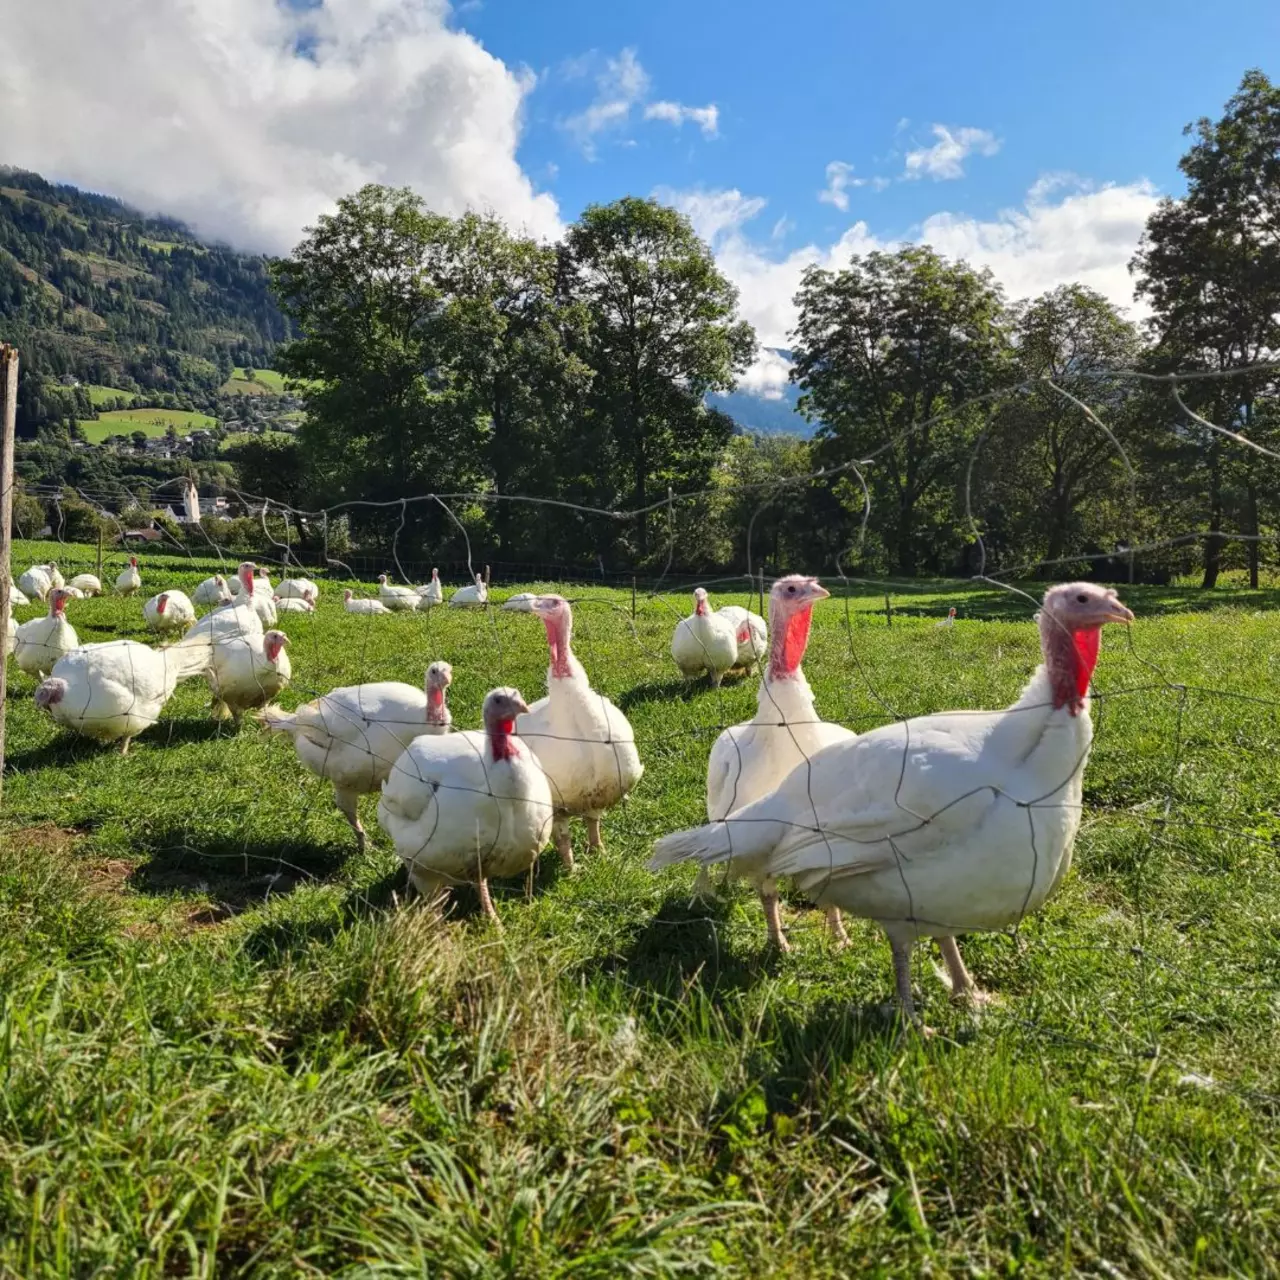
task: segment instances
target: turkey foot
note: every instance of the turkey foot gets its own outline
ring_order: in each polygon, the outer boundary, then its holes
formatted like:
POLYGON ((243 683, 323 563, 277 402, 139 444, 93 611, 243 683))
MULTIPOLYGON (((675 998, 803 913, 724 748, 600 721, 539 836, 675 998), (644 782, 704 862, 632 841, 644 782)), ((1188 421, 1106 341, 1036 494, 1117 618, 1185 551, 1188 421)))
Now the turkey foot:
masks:
POLYGON ((598 817, 587 817, 585 821, 588 837, 588 844, 590 849, 603 851, 604 847, 600 829, 601 821, 598 817))
POLYGON ((933 1029, 924 1024, 915 1007, 911 989, 911 979, 910 962, 914 941, 909 939, 904 941, 891 940, 897 995, 902 1014, 907 1023, 927 1039, 932 1037, 937 1033, 933 1029))
POLYGON ((826 921, 834 946, 838 949, 842 949, 850 945, 850 939, 844 925, 839 907, 831 907, 826 910, 826 921))
POLYGON ((972 1009, 979 1009, 999 1002, 998 996, 981 990, 974 982, 965 965, 954 937, 938 938, 938 945, 950 976, 951 998, 954 1002, 966 1004, 972 1009))
POLYGON ((765 912, 769 938, 772 944, 783 952, 790 952, 791 948, 783 932, 780 915, 779 897, 775 890, 761 892, 761 900, 765 912))
POLYGON ((501 931, 501 922, 491 898, 486 878, 480 878, 477 883, 478 894, 483 914, 492 921, 495 926, 501 931))
POLYGON ((575 866, 572 848, 571 836, 568 819, 556 818, 553 828, 553 837, 556 848, 560 855, 565 869, 571 872, 575 870, 575 866))
POLYGON ((693 888, 693 898, 705 904, 718 903, 722 900, 714 889, 710 874, 705 866, 700 866, 693 888))

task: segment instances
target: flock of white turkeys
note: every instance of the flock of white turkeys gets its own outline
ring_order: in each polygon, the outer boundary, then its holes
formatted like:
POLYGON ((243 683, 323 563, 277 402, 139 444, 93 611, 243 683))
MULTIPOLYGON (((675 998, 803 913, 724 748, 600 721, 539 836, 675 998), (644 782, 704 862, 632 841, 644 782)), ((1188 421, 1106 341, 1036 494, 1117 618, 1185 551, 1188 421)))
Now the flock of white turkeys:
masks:
MULTIPOLYGON (((1052 587, 1037 617, 1043 661, 1013 706, 998 712, 955 711, 892 723, 860 735, 821 719, 802 669, 815 604, 829 595, 814 577, 779 578, 770 592, 769 621, 732 605, 714 612, 702 587, 672 636, 672 657, 686 679, 706 674, 714 687, 732 670, 762 669, 755 716, 722 732, 709 754, 705 825, 658 839, 649 865, 653 871, 688 859, 699 863, 698 892, 714 893, 708 869, 750 882, 759 893, 771 942, 788 950, 779 914, 778 881, 787 877, 824 910, 837 944, 847 943, 841 912, 876 921, 890 938, 899 1004, 915 1023, 909 960, 917 938, 937 938, 955 998, 983 1002, 959 954, 957 935, 1007 927, 1041 906, 1067 874, 1081 815, 1082 778, 1093 735, 1087 697, 1104 624, 1134 619, 1113 591, 1085 582, 1052 587)), ((287 579, 273 589, 265 573, 246 561, 231 581, 210 577, 192 592, 162 591, 143 606, 148 627, 182 637, 160 650, 125 639, 81 646, 66 616, 67 601, 103 590, 92 574, 64 583, 55 563, 28 569, 10 593, 48 601, 48 614, 10 629, 8 645, 20 668, 39 679, 35 702, 62 725, 97 740, 128 742, 155 721, 180 680, 204 676, 219 719, 257 709, 268 731, 289 737, 303 766, 333 783, 336 802, 364 848, 358 798, 380 792, 377 815, 417 889, 428 896, 469 881, 495 921, 487 880, 528 873, 549 839, 572 869, 571 821, 584 820, 589 848, 601 847, 601 817, 632 790, 644 772, 631 726, 619 708, 596 690, 572 648, 572 610, 562 596, 520 593, 502 606, 542 620, 549 650, 546 696, 529 706, 515 688, 495 688, 485 697, 480 730, 457 731, 449 709, 450 664, 431 662, 422 689, 394 681, 335 689, 289 713, 270 705, 289 682, 288 636, 274 627, 279 613, 314 611, 320 588, 308 579, 287 579), (197 622, 195 604, 213 608, 197 622)), ((436 572, 417 590, 380 578, 376 600, 345 593, 346 611, 371 614, 431 608, 444 602, 436 572)), ((449 604, 484 606, 489 599, 480 575, 449 604)), ((142 588, 133 559, 115 584, 126 595, 142 588)))

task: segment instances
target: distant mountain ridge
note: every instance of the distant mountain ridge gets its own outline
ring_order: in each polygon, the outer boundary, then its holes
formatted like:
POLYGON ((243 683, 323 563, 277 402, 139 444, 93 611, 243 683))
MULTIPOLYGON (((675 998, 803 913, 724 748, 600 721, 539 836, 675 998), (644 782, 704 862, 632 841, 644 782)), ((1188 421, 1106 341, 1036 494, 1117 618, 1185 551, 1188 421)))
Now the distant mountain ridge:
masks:
MULTIPOLYGON (((757 434, 790 434, 805 438, 812 437, 820 424, 809 421, 799 413, 797 407, 801 392, 799 388, 789 383, 782 390, 781 398, 769 399, 740 390, 726 394, 715 394, 708 396, 708 403, 726 413, 735 420, 744 431, 757 434)), ((790 364, 793 355, 786 349, 764 347, 763 351, 779 356, 790 364)))
POLYGON ((274 347, 291 336, 291 326, 273 301, 266 258, 202 242, 177 220, 146 216, 115 199, 48 182, 37 174, 0 166, 0 336, 20 346, 23 370, 19 430, 30 435, 47 417, 58 417, 57 385, 75 382, 178 397, 196 409, 207 409, 235 366, 268 367, 274 347))

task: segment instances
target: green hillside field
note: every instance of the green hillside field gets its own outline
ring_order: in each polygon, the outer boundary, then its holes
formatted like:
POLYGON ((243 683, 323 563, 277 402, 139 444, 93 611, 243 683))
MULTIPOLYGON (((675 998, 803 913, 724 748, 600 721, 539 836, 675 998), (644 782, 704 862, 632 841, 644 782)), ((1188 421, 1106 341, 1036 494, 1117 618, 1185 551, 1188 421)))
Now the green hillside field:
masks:
POLYGON ((100 443, 112 435, 129 435, 138 430, 151 437, 164 436, 169 426, 173 426, 180 436, 195 430, 210 430, 216 426, 216 420, 208 415, 196 412, 158 408, 140 408, 105 412, 95 421, 86 421, 79 424, 87 440, 92 443, 100 443))

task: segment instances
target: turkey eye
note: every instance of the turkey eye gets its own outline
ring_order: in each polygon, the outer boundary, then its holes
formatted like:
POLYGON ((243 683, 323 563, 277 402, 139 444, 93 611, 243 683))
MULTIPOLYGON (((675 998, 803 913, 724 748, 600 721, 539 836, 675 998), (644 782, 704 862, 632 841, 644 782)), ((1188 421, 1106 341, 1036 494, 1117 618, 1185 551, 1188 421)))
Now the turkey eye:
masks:
POLYGON ((794 594, 795 589, 794 586, 788 586, 788 594, 794 594))
POLYGON ((1083 594, 1079 594, 1077 597, 1077 601, 1082 604, 1088 604, 1088 599, 1087 595, 1083 594))

